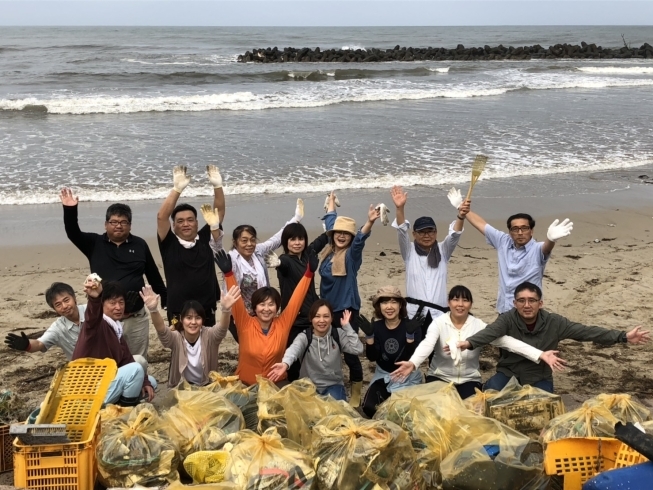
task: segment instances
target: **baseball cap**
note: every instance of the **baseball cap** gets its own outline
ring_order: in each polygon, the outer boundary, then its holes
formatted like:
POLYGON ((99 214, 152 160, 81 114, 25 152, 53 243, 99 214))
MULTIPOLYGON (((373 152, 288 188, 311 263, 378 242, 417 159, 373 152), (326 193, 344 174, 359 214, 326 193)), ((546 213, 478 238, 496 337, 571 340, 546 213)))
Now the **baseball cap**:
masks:
POLYGON ((429 228, 433 228, 437 230, 436 224, 435 224, 434 220, 430 217, 420 217, 415 221, 413 229, 417 231, 429 228))

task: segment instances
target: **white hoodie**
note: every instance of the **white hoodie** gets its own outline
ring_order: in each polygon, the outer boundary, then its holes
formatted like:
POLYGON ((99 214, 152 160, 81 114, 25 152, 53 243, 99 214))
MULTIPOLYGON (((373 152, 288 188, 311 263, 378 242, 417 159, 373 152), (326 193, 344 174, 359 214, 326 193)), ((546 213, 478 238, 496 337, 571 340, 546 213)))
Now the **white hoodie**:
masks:
MULTIPOLYGON (((417 369, 432 352, 436 352, 428 371, 427 375, 437 377, 449 382, 460 384, 472 381, 481 383, 481 377, 479 369, 479 358, 481 349, 466 350, 461 353, 461 362, 456 366, 450 355, 443 350, 449 341, 463 341, 485 328, 487 324, 481 320, 471 315, 460 330, 455 327, 451 320, 450 313, 446 313, 434 320, 428 328, 426 336, 416 349, 410 360, 417 369)), ((490 343, 495 346, 523 356, 533 362, 538 363, 542 351, 510 336, 504 336, 490 343)))

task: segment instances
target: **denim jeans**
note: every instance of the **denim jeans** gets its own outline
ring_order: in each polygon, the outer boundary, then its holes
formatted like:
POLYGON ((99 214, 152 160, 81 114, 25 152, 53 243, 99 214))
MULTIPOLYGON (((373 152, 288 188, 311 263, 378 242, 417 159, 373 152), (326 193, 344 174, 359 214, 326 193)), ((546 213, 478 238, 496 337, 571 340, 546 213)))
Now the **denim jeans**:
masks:
POLYGON ((333 385, 329 386, 322 390, 317 392, 321 395, 329 395, 336 400, 340 400, 347 401, 346 395, 346 391, 344 385, 339 384, 337 385, 333 385))
POLYGON ((135 398, 140 396, 144 379, 144 371, 141 365, 137 362, 133 362, 119 368, 116 376, 111 383, 104 401, 105 404, 116 403, 121 397, 130 398, 135 398))
MULTIPOLYGON (((483 388, 484 391, 490 389, 499 391, 505 387, 510 380, 508 376, 502 373, 498 372, 489 379, 485 384, 483 388)), ((531 385, 535 387, 541 389, 550 393, 554 393, 554 388, 552 379, 545 379, 531 385)))

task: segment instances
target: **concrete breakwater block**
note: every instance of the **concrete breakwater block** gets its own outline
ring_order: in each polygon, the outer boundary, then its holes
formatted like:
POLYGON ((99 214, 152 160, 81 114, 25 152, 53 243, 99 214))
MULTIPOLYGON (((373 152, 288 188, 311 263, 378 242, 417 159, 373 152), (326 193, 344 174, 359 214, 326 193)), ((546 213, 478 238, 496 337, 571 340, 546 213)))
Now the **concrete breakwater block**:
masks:
POLYGON ((391 49, 368 48, 364 49, 344 49, 296 48, 288 47, 281 50, 277 47, 254 49, 238 56, 237 62, 281 63, 288 62, 374 62, 401 61, 421 61, 426 60, 443 61, 558 59, 562 58, 577 59, 625 59, 630 58, 653 59, 653 47, 647 43, 638 48, 626 46, 619 48, 607 48, 583 42, 579 45, 559 44, 545 48, 539 45, 518 47, 490 46, 467 48, 460 44, 454 49, 428 47, 424 48, 402 47, 398 45, 391 49))

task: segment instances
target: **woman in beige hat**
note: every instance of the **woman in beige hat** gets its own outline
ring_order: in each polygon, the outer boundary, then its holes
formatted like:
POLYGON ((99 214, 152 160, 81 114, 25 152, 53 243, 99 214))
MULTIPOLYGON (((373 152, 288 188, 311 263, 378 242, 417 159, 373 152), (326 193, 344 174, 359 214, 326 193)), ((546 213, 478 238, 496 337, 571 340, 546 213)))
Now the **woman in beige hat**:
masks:
MULTIPOLYGON (((351 311, 352 325, 356 325, 361 303, 358 290, 357 275, 362 264, 365 242, 370 235, 373 224, 380 216, 380 211, 376 209, 374 205, 370 205, 367 222, 358 231, 355 221, 350 218, 337 216, 335 209, 337 196, 332 192, 329 197, 327 213, 324 218, 327 232, 329 236, 329 243, 321 253, 322 260, 319 270, 321 278, 320 291, 320 297, 330 303, 333 307, 333 328, 337 328, 345 310, 351 311)), ((351 390, 350 404, 355 407, 360 405, 363 376, 362 366, 358 356, 345 353, 344 358, 350 372, 351 390)))
POLYGON ((385 400, 394 392, 406 387, 420 384, 424 381, 420 371, 415 371, 401 381, 395 381, 391 380, 391 374, 396 368, 396 364, 411 358, 422 337, 422 324, 431 318, 418 317, 409 321, 407 314, 406 301, 397 287, 393 286, 384 286, 378 290, 373 299, 373 304, 375 316, 378 320, 371 323, 363 316, 359 316, 359 325, 366 335, 366 355, 369 361, 376 362, 376 369, 373 377, 362 404, 363 411, 371 418, 376 411, 376 407, 385 400))

